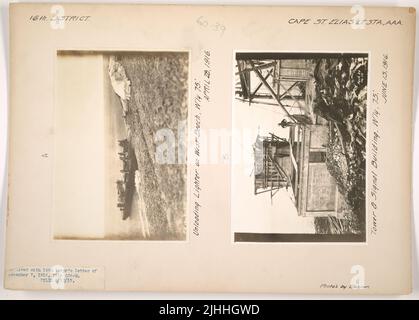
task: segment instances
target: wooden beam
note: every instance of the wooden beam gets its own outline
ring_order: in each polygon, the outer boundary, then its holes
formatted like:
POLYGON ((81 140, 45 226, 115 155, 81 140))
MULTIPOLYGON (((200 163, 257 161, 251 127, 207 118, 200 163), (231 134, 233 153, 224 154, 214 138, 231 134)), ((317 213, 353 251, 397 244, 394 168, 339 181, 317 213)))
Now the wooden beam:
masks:
MULTIPOLYGON (((253 98, 259 89, 262 87, 263 83, 261 80, 257 87, 254 91, 255 92, 251 93, 251 97, 253 98)), ((273 70, 271 69, 265 77, 264 77, 266 81, 272 74, 273 70)))
MULTIPOLYGON (((298 104, 299 108, 303 108, 303 107, 299 101, 299 100, 295 98, 295 97, 291 95, 292 96, 290 96, 293 101, 298 104)), ((284 86, 281 84, 279 85, 285 90, 286 90, 284 86)), ((281 97, 278 98, 281 100, 281 97)))
POLYGON ((277 102, 278 104, 289 118, 295 123, 296 123, 296 121, 286 109, 282 104, 280 100, 273 89, 272 88, 267 82, 262 75, 259 70, 255 67, 254 63, 250 60, 247 62, 250 64, 252 71, 254 71, 260 80, 261 80, 272 96, 277 102))
POLYGON ((239 75, 242 91, 244 99, 245 98, 250 98, 251 93, 250 90, 249 86, 246 79, 246 74, 241 72, 244 70, 241 67, 241 62, 243 61, 237 61, 237 67, 239 71, 239 75))
MULTIPOLYGON (((267 155, 269 159, 272 163, 277 171, 279 175, 282 178, 282 182, 284 179, 287 183, 287 185, 291 185, 290 180, 286 172, 280 167, 278 163, 275 162, 275 161, 269 153, 268 155, 267 155)), ((278 182, 279 183, 281 180, 278 182)))
MULTIPOLYGON (((296 86, 300 81, 297 81, 293 83, 289 88, 285 90, 286 91, 279 96, 280 99, 286 95, 286 94, 292 90, 292 88, 296 86)), ((282 87, 285 89, 283 85, 282 87)), ((277 81, 280 82, 280 80, 277 81)))
MULTIPOLYGON (((262 69, 269 68, 275 65, 276 64, 275 60, 274 62, 266 63, 258 66, 258 69, 262 69)), ((246 69, 239 70, 239 71, 234 74, 237 75, 238 75, 245 72, 253 70, 250 68, 244 68, 246 69)), ((243 60, 237 60, 237 63, 240 63, 240 61, 245 61, 243 60)))
POLYGON ((367 58, 369 54, 365 53, 335 53, 313 52, 298 52, 300 53, 292 52, 237 52, 235 55, 236 60, 282 60, 287 59, 300 60, 321 59, 321 58, 325 59, 327 58, 331 59, 348 58, 367 58))

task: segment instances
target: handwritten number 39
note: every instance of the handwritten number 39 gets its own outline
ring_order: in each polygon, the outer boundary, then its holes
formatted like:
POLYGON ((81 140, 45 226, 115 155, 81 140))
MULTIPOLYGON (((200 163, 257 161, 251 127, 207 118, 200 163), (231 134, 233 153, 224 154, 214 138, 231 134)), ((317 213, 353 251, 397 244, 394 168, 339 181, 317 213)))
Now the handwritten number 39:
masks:
POLYGON ((221 32, 221 34, 223 34, 226 28, 225 27, 225 26, 219 23, 216 23, 214 26, 214 31, 221 32))

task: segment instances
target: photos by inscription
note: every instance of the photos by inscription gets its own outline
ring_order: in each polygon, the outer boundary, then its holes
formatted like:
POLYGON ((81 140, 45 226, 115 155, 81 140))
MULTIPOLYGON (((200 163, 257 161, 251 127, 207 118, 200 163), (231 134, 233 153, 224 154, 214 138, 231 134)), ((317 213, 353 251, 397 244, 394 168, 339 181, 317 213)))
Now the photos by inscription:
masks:
MULTIPOLYGON (((364 242, 366 237, 366 206, 365 202, 366 178, 366 135, 368 55, 361 53, 299 53, 237 52, 235 58, 235 100, 233 104, 233 128, 248 128, 252 133, 252 139, 244 144, 244 156, 252 166, 238 165, 233 168, 232 205, 232 222, 234 241, 267 242, 364 242)), ((240 157, 233 150, 233 158, 240 157)))
MULTIPOLYGON (((103 215, 98 214, 98 219, 86 218, 84 223, 97 224, 92 234, 79 232, 75 226, 69 232, 62 226, 56 238, 109 239, 120 240, 186 240, 187 228, 187 152, 186 148, 188 109, 188 74, 189 52, 113 52, 59 51, 58 56, 59 63, 66 64, 73 69, 77 69, 81 77, 85 76, 99 82, 103 92, 100 99, 93 99, 86 93, 83 103, 89 98, 89 105, 94 104, 98 118, 90 120, 98 122, 100 113, 104 113, 103 135, 104 141, 103 159, 97 159, 101 164, 104 160, 104 198, 103 215), (87 74, 84 70, 93 63, 100 64, 94 73, 87 74), (102 229, 98 230, 98 223, 102 223, 102 229)), ((72 95, 84 95, 80 90, 72 95)), ((81 223, 77 225, 82 229, 81 223)))

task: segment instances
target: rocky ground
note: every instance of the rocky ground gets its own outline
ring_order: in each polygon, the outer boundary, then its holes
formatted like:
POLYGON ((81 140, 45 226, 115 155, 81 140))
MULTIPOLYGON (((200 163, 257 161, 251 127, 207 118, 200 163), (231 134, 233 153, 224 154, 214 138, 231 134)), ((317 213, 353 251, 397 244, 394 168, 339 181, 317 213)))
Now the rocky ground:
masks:
POLYGON ((316 66, 314 71, 315 85, 314 112, 329 121, 329 142, 327 148, 327 157, 326 161, 328 169, 337 182, 339 191, 344 197, 345 201, 343 218, 339 219, 332 217, 315 219, 316 232, 321 233, 352 233, 359 234, 365 232, 366 150, 366 125, 367 81, 368 62, 366 58, 342 58, 338 59, 321 59, 315 62, 316 66))
POLYGON ((125 120, 128 130, 128 137, 134 149, 138 164, 138 177, 141 187, 141 196, 150 228, 150 239, 165 240, 186 239, 186 222, 187 170, 186 163, 178 163, 178 127, 187 120, 188 78, 188 58, 187 53, 137 53, 117 56, 117 60, 124 68, 131 85, 130 98, 127 102, 125 120), (162 129, 172 133, 176 139, 174 144, 175 163, 157 163, 156 158, 156 148, 162 141, 156 141, 156 133, 162 129))

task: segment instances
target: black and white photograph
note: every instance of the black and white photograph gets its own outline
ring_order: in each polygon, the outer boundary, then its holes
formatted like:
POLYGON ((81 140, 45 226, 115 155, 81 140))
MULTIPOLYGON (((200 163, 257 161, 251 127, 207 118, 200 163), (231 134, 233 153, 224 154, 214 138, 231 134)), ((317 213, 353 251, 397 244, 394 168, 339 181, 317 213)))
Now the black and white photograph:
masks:
POLYGON ((1 93, 3 164, 3 251, 0 299, 155 299, 161 302, 141 307, 141 319, 176 318, 264 318, 279 306, 275 303, 264 304, 258 299, 346 299, 418 299, 419 210, 418 205, 419 160, 418 73, 418 7, 405 0, 387 1, 380 6, 370 3, 287 3, 281 0, 261 5, 248 3, 132 3, 84 3, 11 3, 3 7, 5 48, 0 70, 4 79, 1 93), (219 302, 187 302, 201 297, 219 302))
POLYGON ((366 242, 366 157, 367 125, 368 53, 270 52, 235 52, 234 75, 233 128, 239 133, 233 143, 232 194, 232 227, 234 242, 366 242))
POLYGON ((56 144, 57 149, 55 183, 56 181, 54 237, 58 239, 158 240, 186 240, 187 228, 187 159, 188 80, 189 52, 110 52, 80 51, 58 51, 57 58, 56 104, 57 108, 55 117, 58 129, 56 144), (75 207, 71 194, 84 200, 75 207), (63 169, 70 159, 75 168, 63 169))

